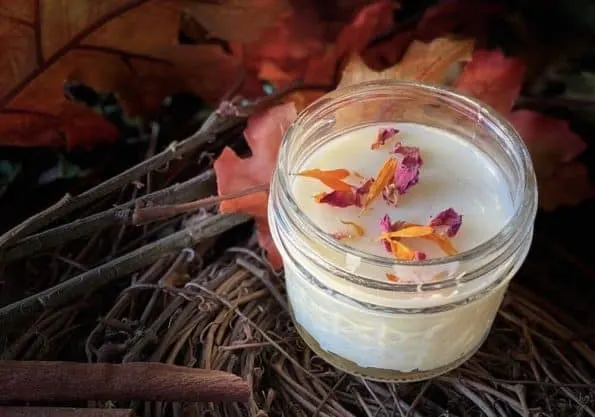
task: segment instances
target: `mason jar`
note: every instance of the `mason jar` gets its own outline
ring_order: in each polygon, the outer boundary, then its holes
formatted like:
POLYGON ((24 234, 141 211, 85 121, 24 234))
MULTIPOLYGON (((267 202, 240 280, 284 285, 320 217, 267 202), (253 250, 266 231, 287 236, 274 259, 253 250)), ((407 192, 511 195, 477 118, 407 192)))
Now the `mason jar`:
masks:
POLYGON ((532 239, 537 206, 537 192, 535 175, 527 148, 513 127, 491 108, 467 96, 446 88, 421 83, 384 80, 359 84, 331 92, 307 107, 290 127, 283 140, 271 184, 268 217, 273 239, 283 259, 287 294, 293 321, 299 333, 310 348, 329 363, 348 373, 379 381, 419 381, 439 375, 459 366, 477 351, 487 337, 510 281, 527 256, 532 239), (493 161, 507 184, 513 208, 512 214, 501 229, 491 238, 475 247, 452 256, 413 262, 365 253, 334 239, 315 225, 299 207, 292 193, 293 175, 316 150, 351 129, 377 123, 396 123, 401 122, 416 123, 450 132, 479 149, 493 161), (398 272, 398 276, 417 275, 440 278, 417 283, 387 282, 377 278, 388 269, 398 272))

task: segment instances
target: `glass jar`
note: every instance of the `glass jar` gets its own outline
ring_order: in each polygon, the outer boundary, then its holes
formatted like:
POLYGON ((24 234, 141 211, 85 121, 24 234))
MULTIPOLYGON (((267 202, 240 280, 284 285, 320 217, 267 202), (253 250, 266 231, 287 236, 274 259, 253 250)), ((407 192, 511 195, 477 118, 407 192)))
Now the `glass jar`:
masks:
POLYGON ((352 86, 329 93, 306 108, 288 130, 282 143, 270 190, 269 221, 272 236, 284 262, 286 289, 293 319, 299 333, 314 352, 332 365, 349 373, 380 381, 417 381, 427 379, 456 368, 474 354, 487 337, 510 281, 525 259, 531 243, 537 206, 536 180, 529 153, 517 132, 494 110, 464 95, 445 88, 413 82, 379 81, 352 86), (291 177, 317 148, 350 129, 372 123, 413 122, 449 131, 483 151, 499 169, 508 186, 514 214, 495 236, 476 247, 453 256, 414 262, 400 261, 359 251, 338 241, 316 226, 299 208, 292 194, 291 177), (377 277, 388 269, 398 271, 397 275, 422 274, 440 278, 419 284, 385 282, 377 277))

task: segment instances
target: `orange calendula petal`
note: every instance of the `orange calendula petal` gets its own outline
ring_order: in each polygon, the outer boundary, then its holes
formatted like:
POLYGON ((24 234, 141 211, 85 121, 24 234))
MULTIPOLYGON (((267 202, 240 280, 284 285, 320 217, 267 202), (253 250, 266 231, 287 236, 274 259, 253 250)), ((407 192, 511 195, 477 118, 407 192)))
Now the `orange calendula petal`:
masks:
POLYGON ((389 242, 391 247, 391 251, 394 257, 399 260, 414 260, 416 257, 415 252, 409 248, 405 245, 398 241, 390 240, 389 242))
POLYGON ((368 193, 362 207, 362 212, 366 209, 372 201, 380 195, 385 187, 393 180, 397 162, 395 158, 388 158, 385 162, 377 174, 374 181, 371 185, 368 193))
POLYGON ((314 195, 314 198, 317 203, 321 203, 323 199, 324 199, 327 194, 326 192, 321 192, 314 195))
POLYGON ((340 220, 343 224, 351 226, 354 229, 357 236, 363 236, 365 233, 365 231, 363 227, 355 222, 349 221, 340 220))
POLYGON ((392 232, 384 233, 382 238, 406 238, 421 237, 429 235, 435 232, 434 231, 433 228, 428 226, 409 226, 392 232))
POLYGON ((352 186, 341 180, 351 175, 349 171, 345 169, 326 170, 314 169, 306 170, 299 173, 296 175, 303 176, 313 178, 318 180, 332 189, 336 191, 351 191, 352 186))
POLYGON ((399 281, 399 277, 393 273, 386 273, 386 279, 389 281, 393 282, 397 282, 399 281))
POLYGON ((445 237, 436 233, 433 233, 422 237, 425 239, 431 240, 437 244, 441 249, 444 252, 449 256, 456 255, 458 251, 447 237, 445 237))

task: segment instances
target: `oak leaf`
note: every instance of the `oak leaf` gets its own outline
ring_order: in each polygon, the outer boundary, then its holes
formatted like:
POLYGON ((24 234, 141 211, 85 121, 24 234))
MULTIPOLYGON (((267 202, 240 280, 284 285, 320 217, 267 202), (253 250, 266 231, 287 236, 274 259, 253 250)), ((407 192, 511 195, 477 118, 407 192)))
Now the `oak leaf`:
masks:
POLYGON ((190 15, 207 31, 208 35, 230 41, 250 42, 257 40, 263 31, 269 27, 286 12, 290 11, 290 6, 288 0, 224 0, 215 2, 202 0, 185 0, 182 8, 190 15))
POLYGON ((272 27, 264 31, 259 40, 245 44, 234 43, 231 48, 237 56, 241 57, 247 67, 277 87, 283 87, 297 78, 302 78, 306 83, 329 85, 333 83, 338 64, 342 58, 354 53, 360 53, 374 37, 387 31, 393 24, 392 12, 397 5, 392 1, 386 0, 378 0, 361 8, 351 20, 343 22, 326 22, 320 15, 316 2, 296 6, 272 27))
POLYGON ((66 81, 76 81, 85 84, 98 91, 114 92, 130 116, 153 110, 165 96, 188 88, 200 95, 219 96, 225 88, 226 82, 216 83, 214 77, 226 76, 237 64, 231 56, 225 57, 218 46, 177 46, 180 6, 178 0, 113 0, 101 2, 87 0, 65 3, 58 0, 26 1, 0 0, 0 37, 3 47, 0 54, 0 144, 22 146, 50 145, 89 146, 98 141, 115 140, 118 133, 114 127, 90 109, 64 98, 63 86, 66 81), (217 65, 219 71, 202 71, 201 85, 187 83, 188 61, 199 61, 193 68, 209 63, 217 65))
MULTIPOLYGON (((218 194, 223 195, 248 189, 260 185, 269 184, 276 164, 277 156, 284 133, 297 116, 293 103, 286 103, 268 109, 250 117, 244 135, 253 154, 250 158, 242 159, 231 149, 226 147, 214 163, 214 168, 217 176, 218 194)), ((266 252, 270 263, 276 269, 282 267, 282 260, 271 238, 267 217, 268 192, 259 192, 239 198, 223 201, 220 206, 220 212, 243 212, 254 216, 260 245, 266 252)))
POLYGON ((550 117, 530 110, 516 110, 509 116, 510 120, 525 142, 531 154, 539 185, 539 195, 541 207, 546 210, 553 210, 560 206, 577 204, 588 198, 595 196, 595 189, 590 183, 587 169, 582 164, 573 161, 587 148, 586 144, 578 135, 571 131, 568 122, 550 117))
POLYGON ((440 83, 444 81, 450 67, 456 63, 470 59, 474 46, 474 41, 466 39, 455 39, 450 37, 436 38, 428 43, 417 41, 411 43, 400 62, 394 66, 382 71, 375 71, 369 68, 359 56, 352 56, 345 68, 338 87, 343 87, 365 81, 388 79, 413 80, 436 83, 440 83))
POLYGON ((525 66, 521 60, 504 56, 502 52, 498 51, 476 50, 473 54, 471 61, 466 64, 460 76, 453 86, 458 90, 471 95, 489 105, 502 114, 508 114, 517 98, 521 89, 525 73, 525 66))
POLYGON ((550 211, 561 205, 576 204, 594 195, 594 188, 589 182, 586 168, 574 161, 586 148, 585 142, 571 130, 567 122, 534 111, 522 109, 511 111, 521 89, 525 70, 524 64, 518 59, 504 56, 500 51, 480 51, 475 52, 472 59, 465 67, 460 77, 455 83, 456 88, 469 94, 488 104, 507 117, 520 134, 529 149, 538 181, 541 207, 550 211))

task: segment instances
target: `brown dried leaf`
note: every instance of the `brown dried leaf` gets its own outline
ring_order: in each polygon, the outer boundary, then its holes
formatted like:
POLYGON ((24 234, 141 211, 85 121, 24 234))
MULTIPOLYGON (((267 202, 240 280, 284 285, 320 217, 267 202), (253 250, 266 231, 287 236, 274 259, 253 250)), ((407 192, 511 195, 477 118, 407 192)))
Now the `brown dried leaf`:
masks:
POLYGON ((222 78, 234 73, 238 66, 233 58, 224 54, 219 46, 177 46, 180 6, 178 0, 151 0, 139 1, 113 0, 105 1, 83 0, 65 3, 59 0, 25 1, 0 0, 0 37, 3 47, 0 51, 0 143, 21 146, 54 145, 89 146, 98 141, 117 139, 116 128, 87 107, 64 99, 63 85, 67 81, 77 81, 100 91, 110 91, 116 93, 124 107, 131 115, 153 110, 166 96, 186 88, 210 99, 218 97, 230 82, 222 78), (188 72, 202 67, 202 72, 191 74, 193 82, 189 83, 188 72))
POLYGON ((242 42, 249 42, 257 40, 265 29, 274 25, 277 19, 290 10, 290 6, 288 0, 220 0, 216 1, 210 0, 185 0, 183 5, 184 10, 196 20, 207 31, 208 35, 226 40, 242 42))
POLYGON ((412 42, 400 62, 394 66, 382 71, 375 71, 369 68, 359 56, 352 56, 344 70, 338 88, 343 87, 365 81, 392 79, 422 81, 427 82, 440 83, 444 81, 451 66, 460 62, 469 60, 473 51, 474 45, 474 40, 462 39, 458 40, 450 37, 442 37, 435 39, 428 43, 417 41, 412 42))

